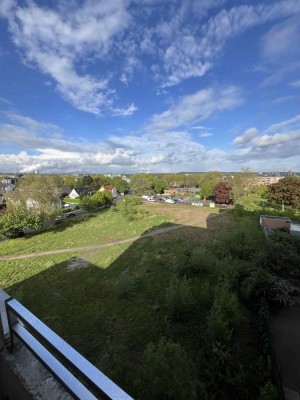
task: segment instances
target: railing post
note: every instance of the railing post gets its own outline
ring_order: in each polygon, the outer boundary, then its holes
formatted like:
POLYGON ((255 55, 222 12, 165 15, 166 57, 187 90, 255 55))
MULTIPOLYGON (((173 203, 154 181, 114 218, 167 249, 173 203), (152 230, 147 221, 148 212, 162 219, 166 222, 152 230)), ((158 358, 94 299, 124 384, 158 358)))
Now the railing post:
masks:
POLYGON ((7 311, 6 302, 11 299, 11 298, 6 292, 1 289, 0 290, 0 304, 1 324, 1 329, 2 327, 1 335, 3 339, 4 344, 7 348, 11 348, 12 346, 12 338, 9 319, 7 311))

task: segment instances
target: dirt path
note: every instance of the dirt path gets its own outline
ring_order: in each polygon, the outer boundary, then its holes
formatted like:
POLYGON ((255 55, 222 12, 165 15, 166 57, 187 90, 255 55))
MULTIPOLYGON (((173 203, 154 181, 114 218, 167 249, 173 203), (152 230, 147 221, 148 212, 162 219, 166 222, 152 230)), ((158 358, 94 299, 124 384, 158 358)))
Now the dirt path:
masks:
POLYGON ((212 218, 223 214, 215 214, 208 217, 204 216, 196 221, 194 219, 193 221, 164 228, 157 229, 145 234, 138 236, 132 237, 127 239, 115 241, 104 244, 98 244, 80 247, 69 248, 65 249, 53 250, 41 252, 37 252, 29 254, 24 254, 13 256, 4 256, 0 257, 0 261, 6 261, 22 259, 51 255, 58 254, 73 252, 83 252, 113 246, 130 242, 143 238, 151 237, 168 232, 176 230, 181 229, 187 226, 195 226, 195 224, 206 222, 207 218, 212 218))

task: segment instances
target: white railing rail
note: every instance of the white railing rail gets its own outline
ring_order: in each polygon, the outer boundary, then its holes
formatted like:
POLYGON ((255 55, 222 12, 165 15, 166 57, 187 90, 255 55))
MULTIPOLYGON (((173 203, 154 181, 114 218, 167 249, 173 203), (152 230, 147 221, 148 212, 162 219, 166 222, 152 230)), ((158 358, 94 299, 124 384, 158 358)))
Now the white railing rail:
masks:
POLYGON ((24 343, 27 347, 68 391, 75 399, 86 400, 102 399, 121 400, 132 400, 132 398, 85 358, 20 303, 15 299, 11 298, 7 293, 0 289, 0 307, 2 330, 5 345, 12 351, 14 347, 14 338, 16 337, 24 343))

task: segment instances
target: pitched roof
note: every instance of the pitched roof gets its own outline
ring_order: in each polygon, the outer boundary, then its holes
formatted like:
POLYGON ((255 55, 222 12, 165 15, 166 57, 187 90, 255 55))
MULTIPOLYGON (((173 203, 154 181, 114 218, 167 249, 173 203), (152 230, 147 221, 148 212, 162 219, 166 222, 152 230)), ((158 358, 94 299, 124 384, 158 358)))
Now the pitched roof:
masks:
POLYGON ((115 187, 116 186, 110 185, 104 185, 104 189, 107 190, 113 190, 115 187))

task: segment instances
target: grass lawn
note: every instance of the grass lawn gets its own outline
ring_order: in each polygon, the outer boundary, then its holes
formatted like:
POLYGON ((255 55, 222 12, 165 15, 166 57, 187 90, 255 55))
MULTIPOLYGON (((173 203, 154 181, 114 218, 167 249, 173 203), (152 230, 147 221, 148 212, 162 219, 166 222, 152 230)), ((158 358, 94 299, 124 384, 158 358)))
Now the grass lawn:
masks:
MULTIPOLYGON (((154 237, 142 238, 133 242, 82 253, 72 253, 39 257, 22 260, 0 262, 0 286, 10 294, 21 302, 91 361, 102 368, 101 359, 111 342, 122 360, 129 360, 133 365, 140 366, 143 352, 149 342, 157 342, 161 336, 166 336, 181 344, 193 360, 197 360, 198 354, 201 349, 201 337, 208 310, 208 306, 203 299, 203 288, 209 284, 214 287, 216 280, 214 274, 206 273, 195 276, 190 282, 193 298, 197 299, 190 316, 185 322, 172 324, 166 317, 166 291, 176 263, 181 262, 197 247, 216 241, 221 233, 227 230, 233 222, 229 214, 207 219, 208 215, 219 211, 186 206, 147 204, 142 207, 149 212, 144 220, 129 222, 118 212, 109 211, 92 215, 79 221, 66 221, 66 225, 58 226, 57 230, 44 232, 34 236, 12 240, 0 244, 0 255, 10 255, 108 242, 140 235, 145 231, 166 225, 185 224, 183 228, 154 237), (120 298, 118 288, 120 274, 127 269, 132 281, 132 289, 129 296, 120 298), (75 257, 79 268, 69 270, 75 257)), ((250 324, 245 323, 236 340, 235 357, 242 360, 248 368, 251 384, 260 379, 254 365, 258 357, 252 342, 250 324)), ((116 381, 134 396, 131 385, 127 385, 121 378, 116 381)), ((139 366, 132 371, 133 379, 137 377, 139 370, 139 366)), ((249 318, 243 313, 244 322, 249 318)), ((111 378, 116 379, 112 370, 111 378)))

